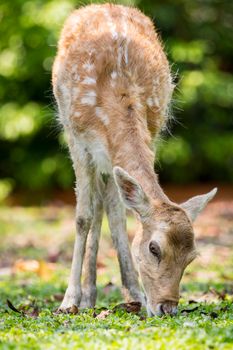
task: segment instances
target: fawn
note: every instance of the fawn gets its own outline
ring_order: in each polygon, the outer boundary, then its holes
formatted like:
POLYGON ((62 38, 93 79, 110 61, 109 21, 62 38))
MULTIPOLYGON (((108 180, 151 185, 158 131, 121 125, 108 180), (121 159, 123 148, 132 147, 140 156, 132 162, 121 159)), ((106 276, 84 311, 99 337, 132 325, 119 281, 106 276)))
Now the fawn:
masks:
POLYGON ((96 299, 96 263, 103 211, 106 210, 113 242, 117 251, 123 287, 126 298, 144 303, 147 308, 148 315, 176 314, 179 297, 179 284, 185 268, 195 258, 196 254, 192 222, 198 214, 215 195, 216 189, 204 195, 197 196, 180 205, 173 203, 165 194, 159 185, 157 176, 154 172, 154 155, 152 143, 166 124, 168 117, 168 109, 173 89, 173 85, 169 65, 151 20, 135 8, 109 4, 87 6, 73 12, 67 20, 62 31, 54 64, 52 80, 54 94, 57 102, 60 121, 64 128, 76 178, 76 195, 77 199, 76 220, 76 233, 73 257, 69 283, 60 310, 69 311, 73 304, 82 307, 94 307, 96 299), (135 211, 139 224, 139 228, 134 237, 131 256, 126 229, 126 207, 135 211), (145 300, 138 281, 139 275, 145 294, 145 300), (82 269, 84 270, 83 283, 81 284, 82 269))

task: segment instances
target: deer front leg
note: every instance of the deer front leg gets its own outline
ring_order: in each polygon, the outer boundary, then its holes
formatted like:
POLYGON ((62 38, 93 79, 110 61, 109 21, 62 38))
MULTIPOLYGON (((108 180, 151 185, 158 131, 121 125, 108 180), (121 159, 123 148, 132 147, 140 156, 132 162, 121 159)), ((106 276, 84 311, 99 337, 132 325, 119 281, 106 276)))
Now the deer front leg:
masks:
POLYGON ((120 267, 121 277, 123 288, 124 295, 127 301, 133 300, 138 301, 144 303, 144 298, 143 294, 140 289, 138 281, 137 274, 134 268, 131 253, 129 246, 127 233, 126 228, 126 213, 125 208, 119 197, 118 191, 115 183, 113 179, 111 178, 108 183, 106 189, 105 202, 105 207, 109 223, 109 225, 114 245, 117 251, 118 259, 120 267))
POLYGON ((94 201, 94 215, 91 228, 87 240, 87 245, 85 254, 84 265, 84 269, 83 273, 84 277, 82 288, 82 296, 80 306, 82 308, 92 308, 95 306, 97 294, 96 283, 96 265, 100 234, 103 215, 103 207, 102 200, 97 197, 94 201))
POLYGON ((74 305, 78 306, 80 302, 82 293, 81 286, 81 277, 83 261, 84 256, 87 237, 89 231, 91 226, 93 215, 92 204, 91 187, 91 179, 88 172, 83 168, 77 179, 77 199, 76 222, 76 232, 74 248, 72 262, 71 270, 67 289, 63 300, 59 310, 65 312, 69 311, 70 308, 74 305))

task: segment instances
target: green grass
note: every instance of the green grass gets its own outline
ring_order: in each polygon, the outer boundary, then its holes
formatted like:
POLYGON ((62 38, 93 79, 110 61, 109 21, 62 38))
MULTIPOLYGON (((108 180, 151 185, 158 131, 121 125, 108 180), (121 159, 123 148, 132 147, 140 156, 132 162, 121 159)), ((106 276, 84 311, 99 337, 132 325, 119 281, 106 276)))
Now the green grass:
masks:
MULTIPOLYGON (((198 310, 188 313, 181 310, 194 308, 197 304, 189 305, 182 300, 178 316, 174 317, 165 316, 161 318, 155 317, 141 320, 142 317, 133 314, 129 314, 121 310, 100 320, 93 317, 93 310, 84 311, 76 315, 67 315, 55 314, 54 311, 59 304, 54 297, 64 291, 58 276, 49 282, 41 282, 38 277, 24 276, 22 283, 22 278, 7 278, 1 282, 0 349, 71 349, 75 348, 86 349, 194 349, 232 349, 233 343, 233 307, 231 299, 222 301, 207 303, 199 303, 198 310), (6 301, 8 297, 18 308, 23 305, 30 311, 31 305, 36 304, 40 310, 38 318, 18 314, 7 308, 6 301)), ((120 300, 119 291, 115 291, 105 298, 100 299, 97 304, 114 306, 113 300, 120 300)), ((186 293, 193 292, 187 286, 186 293)), ((220 290, 226 285, 220 285, 220 290)))
MULTIPOLYGON (((73 208, 66 208, 61 210, 45 208, 5 208, 0 213, 1 244, 0 271, 0 349, 52 349, 131 349, 135 350, 152 349, 192 350, 215 349, 233 349, 233 292, 232 249, 208 243, 200 246, 201 256, 188 269, 183 279, 181 290, 181 298, 178 315, 174 317, 167 316, 147 318, 144 309, 138 315, 119 310, 110 314, 104 319, 94 318, 94 310, 84 310, 75 315, 56 314, 55 312, 65 291, 73 242, 73 208), (18 258, 30 258, 42 259, 46 265, 51 252, 60 251, 60 255, 54 266, 54 270, 47 276, 31 272, 21 272, 13 273, 3 268, 8 264, 13 265, 18 258), (17 309, 24 310, 25 315, 12 311, 7 305, 8 298, 17 309), (224 258, 220 253, 224 251, 224 258), (34 316, 30 315, 34 310, 34 316)), ((105 265, 98 269, 98 298, 95 313, 99 313, 103 307, 111 309, 122 301, 118 268, 115 254, 109 253, 111 246, 106 220, 103 227, 103 236, 99 258, 105 265), (113 283, 110 287, 105 285, 110 281, 113 283)), ((130 232, 134 229, 134 223, 131 218, 130 225, 130 232)), ((233 231, 226 230, 225 234, 229 238, 233 231)), ((226 226, 221 220, 221 225, 226 226)))
MULTIPOLYGON (((64 287, 61 283, 61 270, 50 282, 43 282, 37 277, 30 274, 5 278, 1 281, 0 344, 0 349, 71 349, 75 348, 82 349, 200 349, 232 349, 233 343, 233 307, 231 297, 226 295, 225 300, 207 303, 189 304, 182 298, 178 316, 174 317, 169 316, 146 318, 120 310, 100 320, 93 317, 93 310, 83 311, 76 315, 62 315, 53 313, 60 303, 54 299, 64 292, 64 287), (29 311, 36 306, 40 309, 38 317, 24 316, 14 312, 7 307, 6 299, 10 299, 17 308, 23 307, 29 311), (182 312, 182 310, 195 308, 198 306, 197 310, 192 312, 182 312)), ((119 290, 113 290, 106 298, 100 286, 100 297, 96 305, 112 307, 121 300, 119 290)), ((185 287, 185 294, 193 293, 193 285, 185 287)), ((218 284, 217 289, 221 291, 227 286, 223 284, 218 284)), ((203 287, 195 289, 203 292, 203 287)), ((213 283, 212 287, 216 287, 213 283)))

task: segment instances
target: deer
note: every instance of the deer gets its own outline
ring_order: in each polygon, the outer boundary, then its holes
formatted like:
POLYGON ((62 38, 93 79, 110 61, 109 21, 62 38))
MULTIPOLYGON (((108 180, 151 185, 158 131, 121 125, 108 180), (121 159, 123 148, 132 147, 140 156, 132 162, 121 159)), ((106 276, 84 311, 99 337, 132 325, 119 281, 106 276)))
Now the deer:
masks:
POLYGON ((70 14, 63 27, 58 45, 58 50, 53 66, 52 79, 53 91, 58 109, 58 119, 64 129, 76 179, 75 191, 77 200, 76 213, 76 234, 70 275, 67 289, 59 309, 62 312, 69 312, 73 305, 82 308, 94 308, 97 296, 96 281, 97 276, 96 265, 103 213, 106 212, 113 243, 116 250, 120 268, 123 294, 128 301, 138 301, 146 307, 149 316, 168 314, 175 315, 178 309, 180 282, 185 269, 197 256, 193 226, 194 220, 216 193, 216 188, 206 194, 196 196, 179 205, 170 200, 160 186, 157 175, 154 170, 155 151, 154 142, 166 126, 169 119, 171 98, 174 86, 169 64, 152 20, 136 8, 106 3, 107 4, 94 4, 79 8, 70 14), (126 212, 128 208, 136 214, 138 226, 130 249, 126 226, 126 212))

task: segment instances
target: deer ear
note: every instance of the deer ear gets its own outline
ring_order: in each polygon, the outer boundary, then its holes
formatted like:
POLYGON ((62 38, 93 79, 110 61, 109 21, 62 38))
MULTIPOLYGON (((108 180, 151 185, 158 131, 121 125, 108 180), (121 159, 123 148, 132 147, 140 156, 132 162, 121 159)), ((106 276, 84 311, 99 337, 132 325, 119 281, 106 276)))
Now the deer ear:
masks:
POLYGON ((217 188, 214 188, 214 189, 206 194, 201 195, 197 196, 194 197, 185 202, 180 205, 186 212, 192 221, 194 221, 200 212, 205 208, 207 204, 215 195, 217 191, 217 188))
POLYGON ((142 217, 148 216, 150 209, 150 203, 149 199, 143 190, 140 184, 125 171, 119 167, 114 167, 113 171, 114 177, 116 183, 121 197, 125 205, 130 209, 134 210, 142 217))

